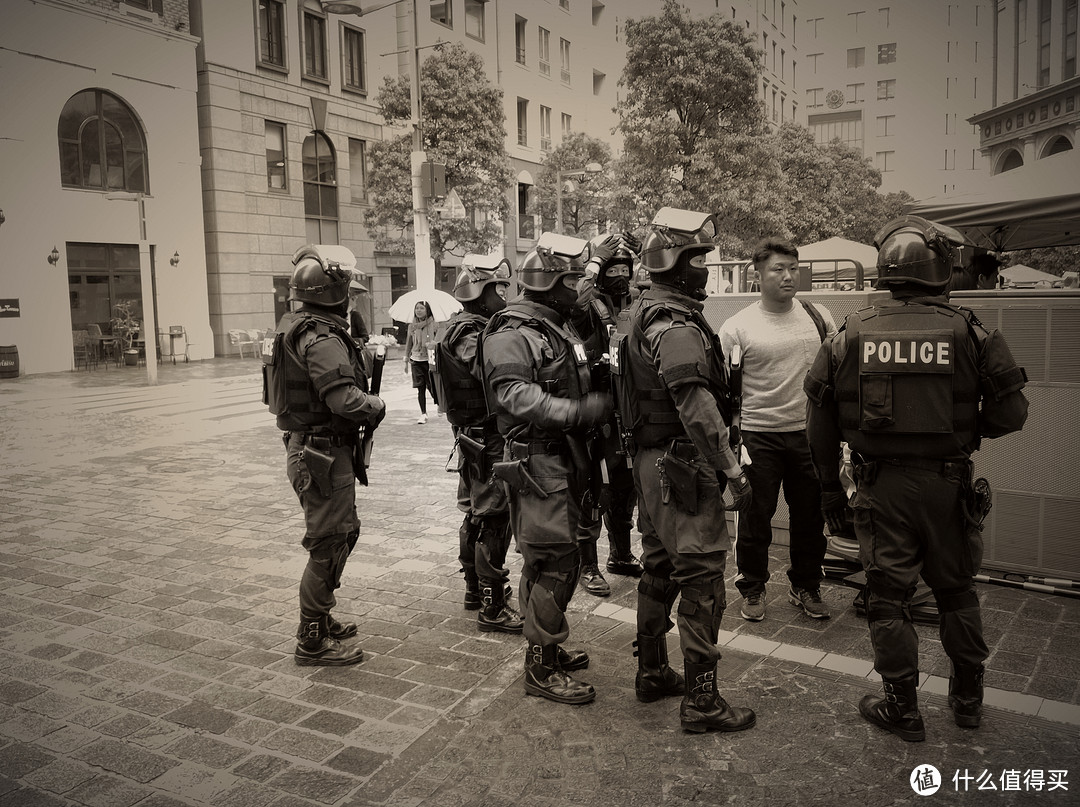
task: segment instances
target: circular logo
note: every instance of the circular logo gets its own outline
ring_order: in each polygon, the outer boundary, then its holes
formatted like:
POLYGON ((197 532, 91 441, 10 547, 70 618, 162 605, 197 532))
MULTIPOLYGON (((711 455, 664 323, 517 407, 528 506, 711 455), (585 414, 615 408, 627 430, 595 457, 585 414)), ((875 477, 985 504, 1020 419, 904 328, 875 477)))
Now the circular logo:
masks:
POLYGON ((921 796, 927 796, 932 795, 938 791, 942 783, 941 776, 937 768, 928 764, 920 764, 913 769, 909 781, 912 788, 915 793, 921 796))
POLYGON ((842 91, 835 89, 829 91, 826 96, 826 104, 831 108, 838 108, 842 106, 844 102, 844 95, 842 91))

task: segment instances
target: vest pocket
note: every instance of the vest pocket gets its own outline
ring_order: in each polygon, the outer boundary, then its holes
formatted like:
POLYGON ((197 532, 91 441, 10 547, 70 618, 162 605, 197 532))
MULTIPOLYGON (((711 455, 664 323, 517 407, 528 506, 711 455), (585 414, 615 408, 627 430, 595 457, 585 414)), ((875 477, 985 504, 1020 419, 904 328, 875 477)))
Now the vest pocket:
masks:
POLYGON ((895 424, 893 409, 893 390, 892 377, 887 374, 875 374, 861 377, 860 382, 862 427, 869 430, 885 429, 895 424))

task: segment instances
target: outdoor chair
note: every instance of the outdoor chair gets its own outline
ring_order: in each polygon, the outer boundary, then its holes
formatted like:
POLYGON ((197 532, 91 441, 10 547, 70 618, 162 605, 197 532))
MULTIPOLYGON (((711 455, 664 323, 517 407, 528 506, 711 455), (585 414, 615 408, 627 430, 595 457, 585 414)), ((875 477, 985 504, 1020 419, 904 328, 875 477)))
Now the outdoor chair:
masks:
POLYGON ((244 348, 248 347, 251 351, 253 357, 257 356, 256 346, 250 335, 246 330, 236 329, 231 329, 229 333, 230 344, 237 349, 241 358, 244 358, 244 348))

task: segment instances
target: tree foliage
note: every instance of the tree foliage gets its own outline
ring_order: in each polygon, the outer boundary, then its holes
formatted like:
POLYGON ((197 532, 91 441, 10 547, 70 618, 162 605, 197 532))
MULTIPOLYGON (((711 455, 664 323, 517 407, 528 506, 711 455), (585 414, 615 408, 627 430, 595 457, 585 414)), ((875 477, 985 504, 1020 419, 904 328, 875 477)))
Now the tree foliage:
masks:
POLYGON ((1022 264, 1047 273, 1061 276, 1067 271, 1080 271, 1080 246, 1064 246, 1059 247, 1016 250, 1008 253, 1004 256, 1003 267, 1012 266, 1022 264))
POLYGON ((591 164, 599 164, 603 170, 595 174, 586 173, 582 177, 564 178, 562 195, 563 233, 587 235, 594 226, 601 231, 611 217, 610 204, 613 188, 613 177, 610 171, 613 151, 605 142, 580 132, 574 132, 564 138, 561 144, 550 152, 538 175, 534 190, 533 207, 535 213, 540 215, 545 229, 551 229, 556 217, 558 176, 559 172, 576 172, 591 164))
MULTIPOLYGON (((423 123, 421 145, 429 161, 445 164, 447 188, 457 191, 468 213, 464 220, 451 219, 429 209, 431 252, 437 263, 443 254, 489 253, 501 242, 501 223, 510 214, 506 193, 513 177, 505 146, 506 133, 502 90, 488 80, 481 57, 458 43, 438 47, 421 65, 420 90, 423 123)), ((413 221, 410 156, 413 136, 407 133, 374 143, 370 150, 370 194, 372 205, 365 213, 365 223, 374 232, 377 248, 407 254, 413 253, 412 229, 413 221)), ((375 99, 388 126, 404 125, 412 114, 409 76, 386 77, 375 99)))

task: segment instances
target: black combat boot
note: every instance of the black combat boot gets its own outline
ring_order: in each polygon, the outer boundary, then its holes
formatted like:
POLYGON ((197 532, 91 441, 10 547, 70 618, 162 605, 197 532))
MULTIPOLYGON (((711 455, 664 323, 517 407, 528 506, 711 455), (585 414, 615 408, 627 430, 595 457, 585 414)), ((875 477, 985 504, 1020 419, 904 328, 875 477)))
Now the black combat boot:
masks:
POLYGON ((328 615, 328 635, 333 639, 340 641, 357 635, 358 631, 358 625, 353 622, 339 623, 332 615, 328 615))
POLYGON ((750 708, 732 707, 717 693, 715 685, 716 664, 694 664, 684 661, 686 693, 680 707, 680 716, 682 728, 687 732, 702 733, 711 730, 726 732, 734 732, 752 728, 756 722, 756 715, 750 708))
POLYGON ((479 580, 475 575, 470 575, 466 571, 465 582, 464 609, 472 611, 479 610, 482 605, 479 580))
POLYGON ((859 712, 868 721, 894 734, 907 742, 920 742, 925 740, 924 722, 918 710, 916 688, 918 673, 896 680, 883 679, 884 697, 880 699, 873 695, 864 695, 859 704, 859 712))
POLYGON ((298 641, 294 654, 295 663, 302 666, 345 666, 358 663, 363 660, 363 650, 358 646, 347 646, 330 636, 327 625, 329 617, 324 615, 319 617, 309 618, 302 618, 297 634, 298 641))
POLYGON ((638 659, 638 670, 635 682, 636 695, 638 700, 645 703, 653 702, 664 697, 683 695, 686 680, 669 666, 665 636, 655 637, 637 634, 634 654, 638 659))
POLYGON ((580 554, 580 579, 583 586, 588 593, 598 597, 608 597, 611 592, 609 585, 598 568, 598 560, 596 542, 591 540, 579 542, 580 554))
POLYGON ((543 697, 561 703, 576 705, 591 702, 596 696, 594 688, 589 684, 575 680, 558 666, 558 646, 531 644, 526 651, 524 685, 527 694, 543 697))
POLYGON ((522 633, 523 623, 520 615, 506 602, 506 590, 501 584, 491 585, 485 584, 482 589, 482 606, 477 617, 477 624, 480 631, 485 632, 499 632, 515 634, 522 633))
POLYGON ((610 545, 608 559, 606 565, 606 570, 613 574, 636 577, 640 577, 643 572, 643 567, 631 550, 631 544, 630 533, 628 532, 615 534, 609 532, 608 536, 610 545))
POLYGON ((586 651, 582 650, 577 650, 567 651, 562 646, 558 646, 557 655, 557 662, 560 669, 567 672, 575 670, 584 669, 589 666, 590 659, 586 651))
POLYGON ((954 675, 950 677, 948 702, 953 711, 954 719, 957 726, 967 728, 976 728, 980 727, 982 708, 984 666, 960 665, 953 663, 954 675))

